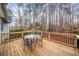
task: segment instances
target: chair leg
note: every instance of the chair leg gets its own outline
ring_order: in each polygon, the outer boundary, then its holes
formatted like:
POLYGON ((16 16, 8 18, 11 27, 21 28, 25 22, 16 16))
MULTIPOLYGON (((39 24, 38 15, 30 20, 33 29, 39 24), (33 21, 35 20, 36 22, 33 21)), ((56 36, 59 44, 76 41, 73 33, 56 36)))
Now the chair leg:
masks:
POLYGON ((31 53, 33 52, 32 49, 32 47, 30 47, 31 53))
POLYGON ((34 44, 32 44, 31 49, 31 53, 33 53, 35 46, 34 48, 34 44))
POLYGON ((25 41, 23 45, 23 49, 25 52, 25 41))
POLYGON ((34 47, 38 46, 37 45, 37 39, 34 39, 33 44, 34 42, 34 47))
POLYGON ((38 42, 37 42, 40 47, 43 45, 42 39, 39 39, 38 42))
POLYGON ((23 50, 24 48, 24 40, 22 40, 23 50))
POLYGON ((33 53, 33 43, 31 39, 30 44, 31 53, 33 53))
POLYGON ((41 46, 43 46, 43 37, 41 40, 41 46))

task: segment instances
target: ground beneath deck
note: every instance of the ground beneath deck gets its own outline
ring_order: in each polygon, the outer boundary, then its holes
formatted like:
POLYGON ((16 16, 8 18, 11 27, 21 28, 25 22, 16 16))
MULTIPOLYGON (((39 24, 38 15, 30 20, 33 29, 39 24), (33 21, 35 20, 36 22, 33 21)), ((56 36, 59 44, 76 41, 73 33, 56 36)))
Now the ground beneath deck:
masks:
POLYGON ((35 48, 35 49, 31 54, 31 52, 26 46, 26 50, 24 52, 23 48, 22 39, 18 39, 16 40, 15 38, 15 40, 8 42, 0 44, 0 55, 5 56, 62 56, 62 55, 66 56, 70 56, 79 55, 76 50, 77 49, 75 49, 71 47, 66 46, 52 41, 46 40, 44 38, 43 42, 43 46, 39 46, 35 48))

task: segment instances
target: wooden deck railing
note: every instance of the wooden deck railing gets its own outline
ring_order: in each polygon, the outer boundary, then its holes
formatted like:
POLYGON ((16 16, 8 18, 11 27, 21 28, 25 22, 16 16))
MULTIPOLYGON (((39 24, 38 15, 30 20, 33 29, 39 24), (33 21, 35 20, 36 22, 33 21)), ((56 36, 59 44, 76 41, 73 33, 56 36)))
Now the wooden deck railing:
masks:
POLYGON ((73 34, 61 33, 49 32, 42 32, 43 37, 49 39, 47 40, 52 40, 66 45, 73 47, 75 47, 75 35, 73 34))
MULTIPOLYGON (((41 31, 37 31, 35 32, 39 32, 43 38, 45 38, 52 41, 52 40, 66 45, 73 47, 75 46, 75 35, 73 34, 61 33, 49 32, 41 31)), ((24 31, 20 32, 12 32, 8 33, 2 32, 0 33, 2 37, 2 35, 4 35, 4 39, 6 35, 10 35, 9 36, 8 40, 11 40, 13 38, 17 38, 22 37, 28 32, 34 32, 32 31, 24 31)), ((1 42, 4 42, 5 40, 1 38, 1 42)))

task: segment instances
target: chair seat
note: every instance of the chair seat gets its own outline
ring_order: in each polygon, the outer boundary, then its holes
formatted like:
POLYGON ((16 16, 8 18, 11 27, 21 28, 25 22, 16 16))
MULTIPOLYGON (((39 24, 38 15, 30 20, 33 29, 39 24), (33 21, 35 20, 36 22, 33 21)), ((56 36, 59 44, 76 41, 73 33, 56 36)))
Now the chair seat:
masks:
POLYGON ((25 45, 29 46, 30 47, 33 45, 31 44, 35 44, 35 45, 39 42, 41 41, 41 36, 38 34, 33 34, 29 35, 25 35, 24 37, 25 45))

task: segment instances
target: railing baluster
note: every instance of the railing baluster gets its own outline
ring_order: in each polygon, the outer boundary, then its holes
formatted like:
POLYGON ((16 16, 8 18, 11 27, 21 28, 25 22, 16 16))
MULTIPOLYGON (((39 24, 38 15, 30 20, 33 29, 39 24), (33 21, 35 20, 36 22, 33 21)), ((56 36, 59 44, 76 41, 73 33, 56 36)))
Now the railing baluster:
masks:
MULTIPOLYGON (((75 42, 74 37, 74 35, 72 34, 68 34, 60 33, 48 32, 40 31, 38 31, 36 32, 40 32, 42 37, 48 38, 49 40, 53 40, 65 43, 66 44, 74 45, 74 40, 75 42)), ((5 39, 7 34, 11 35, 10 36, 10 38, 16 38, 22 36, 23 39, 23 37, 25 32, 33 32, 31 31, 25 31, 21 32, 13 32, 7 33, 3 32, 5 33, 0 33, 1 35, 1 42, 5 41, 2 39, 5 39)), ((11 40, 9 39, 8 39, 9 41, 11 40)))
POLYGON ((48 33, 48 37, 50 40, 50 33, 48 33))

